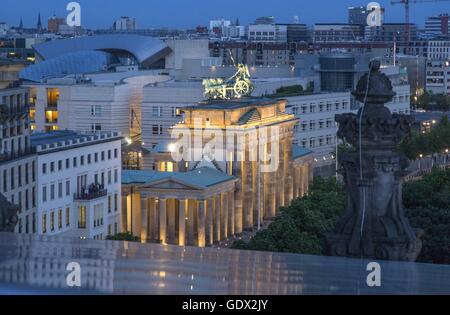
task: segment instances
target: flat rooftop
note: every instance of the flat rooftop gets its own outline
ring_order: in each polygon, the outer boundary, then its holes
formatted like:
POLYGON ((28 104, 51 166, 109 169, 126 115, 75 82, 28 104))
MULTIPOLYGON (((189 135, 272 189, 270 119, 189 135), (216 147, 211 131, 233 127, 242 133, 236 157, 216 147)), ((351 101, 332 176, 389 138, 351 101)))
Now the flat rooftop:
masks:
POLYGON ((269 106, 279 102, 280 100, 273 99, 267 98, 241 98, 243 99, 223 100, 214 100, 201 102, 194 106, 182 108, 185 109, 197 109, 218 110, 231 110, 249 107, 254 106, 269 106))
POLYGON ((100 142, 118 140, 122 138, 118 132, 84 133, 66 130, 57 130, 59 131, 54 131, 35 133, 31 135, 31 145, 38 148, 38 153, 43 151, 69 149, 75 146, 91 145, 100 142))
POLYGON ((399 294, 450 294, 450 266, 403 262, 380 261, 382 276, 382 286, 371 288, 367 286, 366 281, 368 275, 367 266, 372 261, 363 259, 354 259, 267 252, 243 251, 220 248, 205 248, 169 246, 123 242, 84 240, 66 237, 0 233, 0 294, 131 294, 228 295, 292 295, 341 294, 364 295, 399 294), (67 273, 66 268, 70 262, 79 262, 81 269, 81 288, 69 289, 66 282, 67 273))

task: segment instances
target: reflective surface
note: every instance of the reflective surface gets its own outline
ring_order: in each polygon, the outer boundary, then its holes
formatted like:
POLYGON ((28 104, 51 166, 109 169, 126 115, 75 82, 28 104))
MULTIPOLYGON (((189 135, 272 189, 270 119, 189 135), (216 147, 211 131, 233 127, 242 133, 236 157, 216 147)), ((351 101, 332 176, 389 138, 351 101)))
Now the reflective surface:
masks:
POLYGON ((369 261, 341 258, 241 251, 208 248, 204 249, 121 242, 98 241, 53 237, 45 237, 0 233, 0 294, 190 294, 255 294, 259 295, 274 294, 450 294, 450 266, 433 265, 398 262, 381 262, 382 288, 369 288, 366 283, 366 278, 369 273, 366 268, 369 261), (69 273, 65 267, 71 262, 78 262, 81 267, 81 288, 68 288, 66 280, 69 273))

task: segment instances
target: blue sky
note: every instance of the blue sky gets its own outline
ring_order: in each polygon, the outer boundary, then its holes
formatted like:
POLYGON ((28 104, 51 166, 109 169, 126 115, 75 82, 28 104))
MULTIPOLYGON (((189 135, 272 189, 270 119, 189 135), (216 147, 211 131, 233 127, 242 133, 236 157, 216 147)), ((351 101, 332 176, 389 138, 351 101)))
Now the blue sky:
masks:
MULTIPOLYGON (((192 28, 198 25, 207 25, 209 20, 221 17, 234 20, 238 17, 243 25, 253 21, 257 16, 274 15, 278 22, 291 22, 296 14, 302 23, 312 24, 316 22, 346 22, 347 16, 346 8, 350 6, 367 5, 371 0, 364 1, 358 0, 221 0, 78 0, 82 9, 82 26, 93 28, 109 28, 115 19, 123 15, 136 17, 139 28, 155 27, 192 28)), ((0 0, 0 21, 4 21, 11 25, 18 25, 21 15, 23 18, 25 27, 31 27, 36 25, 37 15, 40 10, 45 25, 48 17, 54 14, 61 16, 66 16, 65 7, 69 0, 0 0)), ((427 16, 450 12, 450 2, 411 4, 411 20, 422 26, 427 16)), ((403 22, 403 5, 391 6, 390 0, 381 0, 379 1, 386 9, 386 22, 403 22)))

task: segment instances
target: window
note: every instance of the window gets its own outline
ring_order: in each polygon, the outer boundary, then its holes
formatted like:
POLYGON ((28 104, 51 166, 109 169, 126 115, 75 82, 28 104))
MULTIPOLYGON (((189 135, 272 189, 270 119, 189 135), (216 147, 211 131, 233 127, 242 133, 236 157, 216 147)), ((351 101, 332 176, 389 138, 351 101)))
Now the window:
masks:
POLYGON ((108 213, 111 213, 112 211, 112 198, 110 194, 108 197, 108 213))
POLYGON ((87 163, 90 164, 91 164, 91 154, 88 154, 87 159, 87 163))
POLYGON ((109 161, 112 157, 112 151, 110 150, 108 150, 107 157, 108 155, 108 159, 109 161))
POLYGON ((74 157, 73 160, 73 167, 76 168, 77 166, 77 157, 74 157))
POLYGON ((52 184, 50 186, 50 199, 53 200, 55 199, 55 186, 56 185, 52 184))
POLYGON ((118 158, 118 149, 114 149, 114 158, 118 158))
POLYGON ((43 213, 42 216, 42 232, 44 235, 47 231, 47 217, 46 213, 43 213))
POLYGON ((101 124, 97 123, 93 123, 92 125, 91 123, 91 131, 94 133, 98 132, 102 130, 102 128, 101 124))
POLYGON ((48 187, 44 186, 42 188, 42 198, 43 202, 46 202, 47 200, 47 188, 48 187))
POLYGON ((62 160, 59 160, 58 163, 58 170, 61 171, 62 169, 62 160))
POLYGON ((58 229, 61 230, 62 228, 62 209, 59 209, 58 212, 58 229))
POLYGON ((114 194, 114 211, 117 212, 118 210, 118 194, 116 194, 118 193, 114 194))
POLYGON ((58 184, 58 198, 62 198, 63 194, 63 184, 64 183, 60 182, 58 184))
POLYGON ((66 227, 69 227, 70 225, 70 209, 68 206, 66 209, 66 227))
POLYGON ((92 105, 91 108, 91 116, 101 116, 102 114, 102 107, 99 105, 92 105))
POLYGON ((51 212, 50 221, 50 230, 53 232, 55 228, 54 221, 54 211, 51 212))
POLYGON ((42 173, 45 174, 46 174, 46 166, 47 166, 45 162, 43 165, 42 163, 42 173))
POLYGON ((79 209, 78 224, 78 228, 83 229, 87 228, 86 227, 86 207, 84 206, 80 206, 79 209))
POLYGON ((162 135, 163 133, 163 126, 161 125, 152 125, 152 134, 155 135, 162 135))
POLYGON ((152 113, 153 117, 161 117, 162 115, 162 107, 160 106, 153 106, 152 109, 152 113))
POLYGON ((65 165, 66 163, 66 169, 69 169, 70 167, 70 159, 66 159, 65 165))
POLYGON ((104 161, 105 159, 105 151, 102 151, 101 154, 101 161, 104 161))
POLYGON ((112 174, 111 170, 108 170, 108 185, 111 185, 112 183, 112 174))
POLYGON ((50 165, 50 172, 53 173, 54 171, 54 165, 55 167, 54 162, 51 162, 50 165))
POLYGON ((118 183, 118 169, 115 169, 114 172, 114 183, 118 183))
POLYGON ((66 183, 66 196, 69 196, 70 194, 70 180, 67 180, 66 183))
POLYGON ((80 157, 80 165, 83 166, 84 166, 84 159, 85 159, 83 155, 80 157))
POLYGON ((98 153, 95 153, 94 156, 94 161, 95 163, 98 162, 98 153))

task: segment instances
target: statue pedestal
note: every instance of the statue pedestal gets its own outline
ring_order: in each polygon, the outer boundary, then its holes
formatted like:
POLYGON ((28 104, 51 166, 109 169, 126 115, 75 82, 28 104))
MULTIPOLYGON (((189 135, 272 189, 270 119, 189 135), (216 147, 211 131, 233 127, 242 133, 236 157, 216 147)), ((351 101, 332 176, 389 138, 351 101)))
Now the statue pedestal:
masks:
POLYGON ((391 83, 387 77, 379 72, 379 64, 372 64, 370 76, 366 74, 359 82, 357 90, 353 93, 358 100, 362 102, 367 101, 364 109, 360 109, 358 114, 345 114, 336 116, 336 120, 339 124, 338 136, 352 145, 354 151, 342 154, 339 160, 341 167, 340 171, 344 179, 348 197, 346 212, 337 224, 335 231, 326 235, 328 250, 329 254, 339 256, 349 256, 391 260, 415 260, 420 252, 421 246, 420 238, 411 227, 408 220, 405 216, 402 201, 402 184, 408 162, 406 158, 395 151, 399 143, 410 134, 411 116, 393 114, 383 105, 393 99, 394 94, 391 83))

